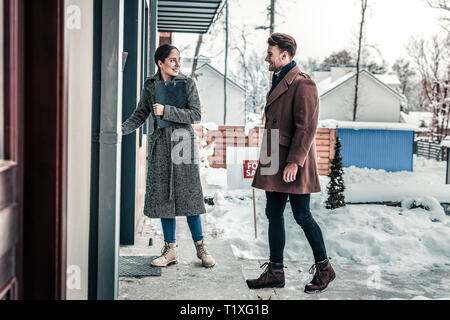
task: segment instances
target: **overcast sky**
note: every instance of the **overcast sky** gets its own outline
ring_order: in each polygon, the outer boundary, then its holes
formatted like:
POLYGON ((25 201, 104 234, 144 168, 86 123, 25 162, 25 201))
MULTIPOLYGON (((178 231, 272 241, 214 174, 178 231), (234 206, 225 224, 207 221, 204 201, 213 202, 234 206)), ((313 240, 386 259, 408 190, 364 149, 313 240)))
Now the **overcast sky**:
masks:
MULTIPOLYGON (((355 43, 360 17, 360 0, 277 0, 279 14, 276 19, 276 31, 292 34, 296 39, 300 48, 296 59, 306 60, 311 57, 321 59, 333 52, 345 49, 351 49, 355 43)), ((444 13, 428 7, 425 0, 368 0, 370 7, 367 17, 366 34, 367 42, 377 46, 386 61, 391 64, 398 58, 406 56, 405 46, 411 36, 421 34, 427 37, 442 31, 438 19, 444 13)), ((230 0, 230 17, 233 39, 239 40, 239 30, 245 25, 268 25, 265 9, 269 4, 270 0, 230 0)), ((224 40, 220 35, 205 37, 206 42, 203 48, 202 55, 215 56, 212 63, 222 71, 224 40)), ((265 50, 268 31, 250 29, 247 33, 247 38, 252 49, 260 52, 265 50)), ((197 39, 197 35, 179 34, 174 34, 174 42, 179 48, 191 44, 191 50, 185 50, 181 53, 185 57, 191 55, 197 39)), ((373 50, 374 55, 378 54, 373 50)))

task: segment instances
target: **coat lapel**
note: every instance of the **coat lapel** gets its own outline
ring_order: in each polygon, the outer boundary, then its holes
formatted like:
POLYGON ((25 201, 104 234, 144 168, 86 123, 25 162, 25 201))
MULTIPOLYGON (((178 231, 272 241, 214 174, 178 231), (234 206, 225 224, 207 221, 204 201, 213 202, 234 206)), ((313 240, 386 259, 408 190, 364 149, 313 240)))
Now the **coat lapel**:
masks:
POLYGON ((285 77, 277 86, 272 92, 269 96, 269 93, 267 96, 266 108, 268 107, 288 90, 290 85, 291 85, 295 78, 300 72, 300 69, 296 66, 290 70, 285 77))

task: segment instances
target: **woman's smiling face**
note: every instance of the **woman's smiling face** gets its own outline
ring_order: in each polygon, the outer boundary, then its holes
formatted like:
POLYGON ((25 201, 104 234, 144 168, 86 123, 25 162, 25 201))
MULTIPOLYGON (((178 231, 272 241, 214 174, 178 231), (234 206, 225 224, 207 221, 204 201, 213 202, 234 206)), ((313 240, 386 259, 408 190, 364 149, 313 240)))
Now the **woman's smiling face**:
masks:
POLYGON ((162 74, 167 76, 168 77, 174 77, 178 76, 179 72, 180 72, 181 60, 179 51, 177 49, 173 49, 165 60, 164 62, 160 60, 158 63, 160 69, 162 74))

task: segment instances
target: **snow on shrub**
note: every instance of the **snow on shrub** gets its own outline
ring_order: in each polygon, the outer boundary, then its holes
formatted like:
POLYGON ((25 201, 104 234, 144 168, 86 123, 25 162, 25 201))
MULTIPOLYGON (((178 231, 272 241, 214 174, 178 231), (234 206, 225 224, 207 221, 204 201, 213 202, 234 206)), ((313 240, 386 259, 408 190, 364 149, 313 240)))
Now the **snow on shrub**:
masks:
POLYGON ((410 209, 421 208, 426 210, 430 212, 430 218, 432 222, 440 222, 444 221, 446 216, 444 210, 438 201, 434 198, 430 196, 422 197, 416 199, 412 198, 407 198, 402 201, 402 208, 406 209, 410 209))

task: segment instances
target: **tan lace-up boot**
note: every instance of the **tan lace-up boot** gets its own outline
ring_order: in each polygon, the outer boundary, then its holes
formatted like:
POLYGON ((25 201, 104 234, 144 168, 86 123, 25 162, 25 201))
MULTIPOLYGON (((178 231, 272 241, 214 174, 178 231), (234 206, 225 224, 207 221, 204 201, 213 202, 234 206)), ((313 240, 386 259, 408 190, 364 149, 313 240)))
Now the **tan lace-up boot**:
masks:
POLYGON ((209 253, 205 245, 203 240, 194 243, 197 251, 197 256, 202 262, 203 267, 207 268, 211 268, 215 266, 216 263, 212 256, 209 253))
POLYGON ((157 267, 164 267, 168 266, 172 264, 176 264, 178 263, 176 253, 176 249, 175 251, 176 245, 173 243, 168 244, 170 243, 165 242, 165 244, 161 252, 162 255, 158 258, 152 261, 150 265, 157 267))

